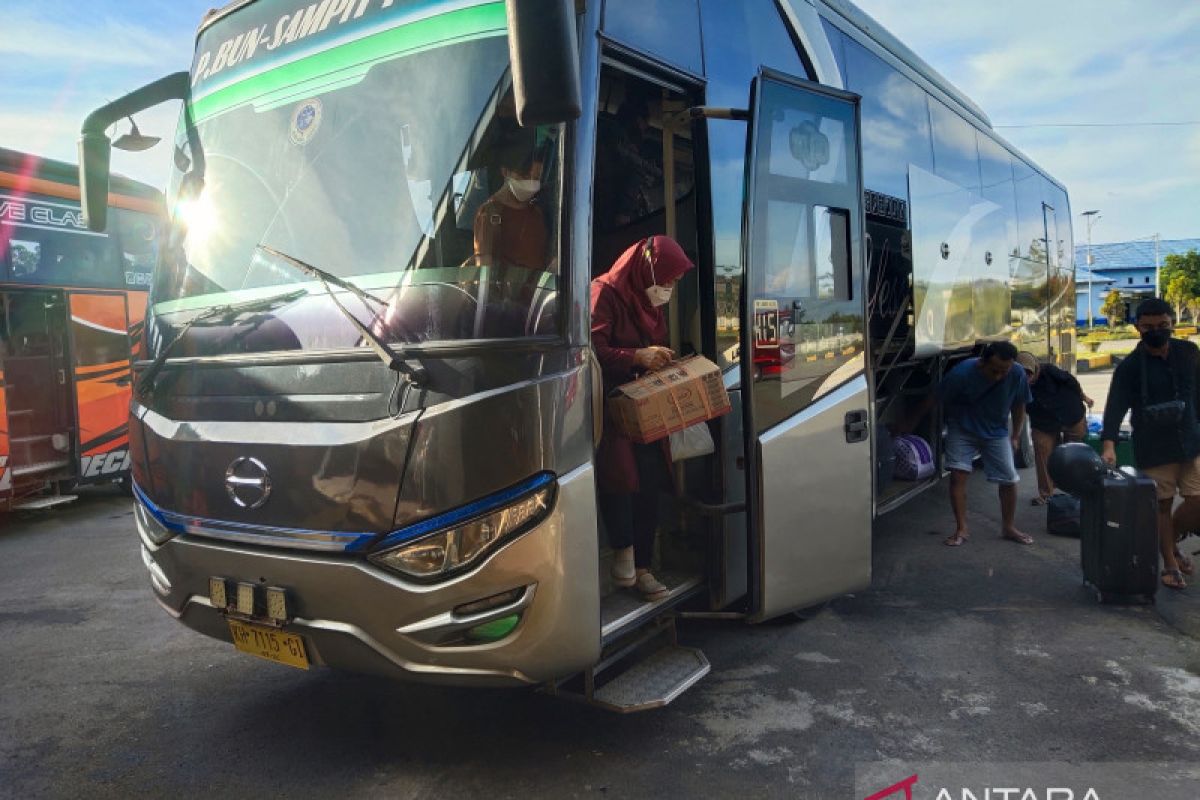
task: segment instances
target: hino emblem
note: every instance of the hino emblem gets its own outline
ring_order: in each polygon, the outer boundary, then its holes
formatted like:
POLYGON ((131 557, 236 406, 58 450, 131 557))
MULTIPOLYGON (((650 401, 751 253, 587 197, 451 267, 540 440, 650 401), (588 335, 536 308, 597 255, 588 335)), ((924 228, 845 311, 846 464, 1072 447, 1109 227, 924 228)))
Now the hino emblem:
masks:
POLYGON ((226 492, 236 505, 249 509, 255 509, 263 505, 270 496, 272 488, 268 470, 260 460, 250 457, 242 457, 233 461, 227 469, 225 479, 226 492))

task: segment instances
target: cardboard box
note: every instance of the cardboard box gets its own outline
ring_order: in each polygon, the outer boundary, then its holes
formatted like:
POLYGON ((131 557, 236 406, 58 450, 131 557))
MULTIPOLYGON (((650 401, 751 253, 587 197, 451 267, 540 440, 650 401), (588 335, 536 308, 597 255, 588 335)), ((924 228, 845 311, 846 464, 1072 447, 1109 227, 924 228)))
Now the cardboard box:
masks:
POLYGON ((719 366, 700 356, 692 356, 613 390, 607 402, 609 417, 626 436, 635 442, 648 443, 659 440, 688 426, 724 415, 731 410, 730 400, 724 387, 719 366))

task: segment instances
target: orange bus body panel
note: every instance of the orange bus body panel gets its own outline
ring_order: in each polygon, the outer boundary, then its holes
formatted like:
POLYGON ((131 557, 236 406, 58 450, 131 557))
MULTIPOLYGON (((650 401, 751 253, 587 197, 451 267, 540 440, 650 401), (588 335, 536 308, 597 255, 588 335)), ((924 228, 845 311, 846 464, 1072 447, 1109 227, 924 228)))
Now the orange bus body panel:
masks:
POLYGON ((130 347, 125 293, 87 293, 74 291, 69 294, 74 362, 74 372, 80 454, 79 478, 83 481, 110 478, 128 467, 128 421, 131 387, 130 347))

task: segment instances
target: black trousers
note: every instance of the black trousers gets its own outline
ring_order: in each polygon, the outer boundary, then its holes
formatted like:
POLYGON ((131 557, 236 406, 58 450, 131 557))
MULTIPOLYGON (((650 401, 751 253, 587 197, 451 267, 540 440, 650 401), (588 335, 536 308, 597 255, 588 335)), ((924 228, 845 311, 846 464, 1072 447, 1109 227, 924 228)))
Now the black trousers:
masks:
POLYGON ((649 569, 652 564, 656 532, 658 524, 659 494, 669 477, 661 447, 657 443, 647 445, 633 444, 639 480, 639 491, 635 493, 601 493, 600 505, 611 547, 618 549, 634 546, 635 568, 649 569))

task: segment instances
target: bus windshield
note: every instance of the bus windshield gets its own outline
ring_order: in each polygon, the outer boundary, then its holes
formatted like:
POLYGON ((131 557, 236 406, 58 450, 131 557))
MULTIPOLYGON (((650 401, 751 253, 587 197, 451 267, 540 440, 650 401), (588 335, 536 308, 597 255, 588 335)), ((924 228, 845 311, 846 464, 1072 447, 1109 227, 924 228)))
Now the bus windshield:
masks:
POLYGON ((161 342, 203 309, 278 293, 281 285, 304 284, 309 294, 273 312, 272 336, 216 335, 181 351, 189 355, 223 355, 250 350, 339 349, 364 345, 359 331, 339 316, 324 288, 278 253, 314 265, 386 301, 380 304, 350 303, 349 307, 381 337, 405 343, 521 337, 556 333, 561 126, 521 128, 513 116, 503 2, 338 0, 307 4, 298 0, 260 0, 220 19, 202 31, 192 72, 193 93, 180 125, 168 200, 173 226, 152 288, 151 313, 161 342))

